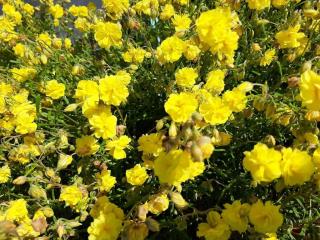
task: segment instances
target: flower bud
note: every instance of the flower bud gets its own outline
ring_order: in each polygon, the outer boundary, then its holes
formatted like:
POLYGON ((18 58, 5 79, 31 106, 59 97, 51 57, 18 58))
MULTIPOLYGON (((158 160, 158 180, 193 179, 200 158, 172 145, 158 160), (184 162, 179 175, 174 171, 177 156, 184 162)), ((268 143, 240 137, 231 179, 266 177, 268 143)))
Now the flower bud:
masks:
POLYGON ((40 56, 40 60, 42 64, 46 65, 48 61, 48 60, 46 55, 43 54, 40 56))
POLYGON ((45 190, 42 188, 36 185, 34 185, 32 184, 29 189, 28 194, 33 197, 37 199, 47 199, 47 195, 45 190))
POLYGON ((58 171, 66 168, 71 164, 73 159, 71 155, 60 154, 59 157, 59 159, 57 165, 57 169, 58 171))
POLYGON ((311 70, 312 66, 312 62, 310 61, 308 61, 304 63, 301 68, 301 73, 303 73, 309 70, 311 70))
POLYGON ((191 154, 195 162, 196 161, 198 162, 203 161, 204 157, 203 158, 203 154, 200 147, 198 145, 194 143, 191 148, 191 154))
POLYGON ((276 140, 272 135, 268 135, 264 138, 263 142, 270 147, 274 147, 276 144, 276 140))
POLYGON ((133 223, 128 227, 127 234, 127 239, 130 240, 144 240, 148 235, 149 230, 146 224, 144 223, 133 223))
POLYGON ((252 49, 255 51, 260 51, 261 49, 260 45, 257 43, 253 43, 252 45, 252 49))
POLYGON ((53 210, 49 207, 44 207, 41 209, 45 216, 49 218, 54 216, 54 214, 53 210))
POLYGON ((170 192, 169 195, 171 200, 175 205, 178 209, 183 209, 187 207, 188 206, 188 202, 184 199, 180 193, 174 192, 170 192))
POLYGON ((171 138, 175 138, 177 135, 177 128, 174 122, 172 122, 169 128, 169 135, 171 138))
POLYGON ((28 178, 24 176, 21 176, 17 177, 17 178, 13 180, 13 184, 18 185, 24 185, 22 184, 26 183, 27 179, 28 178))
POLYGON ((161 119, 157 121, 156 126, 156 130, 158 131, 162 129, 164 125, 164 121, 161 119))
POLYGON ((142 204, 144 205, 139 205, 137 209, 137 216, 140 220, 144 222, 146 219, 147 214, 148 212, 148 208, 147 204, 142 204))
POLYGON ((298 87, 300 82, 300 78, 298 77, 290 77, 288 80, 288 87, 293 88, 294 88, 298 87))
POLYGON ((160 225, 157 221, 150 217, 146 220, 146 223, 150 231, 155 232, 159 232, 160 230, 160 225))
POLYGON ((78 106, 78 104, 74 103, 75 104, 71 104, 67 106, 64 110, 64 112, 72 112, 76 110, 78 106))

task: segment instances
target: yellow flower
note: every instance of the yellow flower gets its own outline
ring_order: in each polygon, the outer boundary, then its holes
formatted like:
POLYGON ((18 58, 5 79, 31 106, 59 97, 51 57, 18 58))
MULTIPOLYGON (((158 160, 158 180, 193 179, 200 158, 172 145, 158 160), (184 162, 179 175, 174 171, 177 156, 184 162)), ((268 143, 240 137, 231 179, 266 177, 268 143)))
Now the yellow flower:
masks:
POLYGON ((11 175, 11 171, 8 165, 6 165, 0 168, 0 184, 8 182, 9 179, 11 175))
POLYGON ((46 96, 50 97, 55 100, 60 98, 64 96, 65 92, 65 85, 62 83, 58 83, 57 80, 52 80, 47 82, 46 81, 45 92, 46 96))
POLYGON ((126 158, 126 152, 124 151, 125 147, 126 149, 131 141, 131 139, 127 136, 123 135, 118 139, 106 142, 106 149, 109 150, 111 155, 116 159, 122 159, 126 158))
POLYGON ((186 45, 183 40, 175 36, 173 36, 164 40, 156 50, 156 54, 157 58, 161 64, 168 63, 172 63, 178 61, 182 55, 185 50, 186 46, 186 45))
POLYGON ((186 45, 185 48, 184 53, 183 53, 186 59, 191 61, 196 60, 199 55, 201 52, 201 51, 198 46, 189 41, 186 41, 186 45))
POLYGON ((255 230, 260 233, 265 233, 276 232, 283 222, 283 217, 281 213, 279 211, 280 206, 275 206, 269 201, 267 201, 264 205, 261 200, 259 200, 254 204, 252 205, 250 209, 249 218, 250 222, 254 225, 255 230))
POLYGON ((109 170, 102 170, 101 173, 96 173, 97 181, 100 191, 104 192, 108 192, 113 188, 116 183, 116 178, 112 176, 111 175, 111 171, 109 170))
POLYGON ((138 150, 141 151, 142 151, 147 154, 153 154, 154 156, 158 156, 161 151, 163 150, 162 143, 162 138, 160 134, 158 133, 151 133, 153 134, 146 135, 142 135, 138 140, 138 145, 139 143, 138 150))
POLYGON ((290 186, 297 185, 301 185, 311 179, 311 177, 315 171, 315 167, 312 161, 312 159, 307 152, 296 149, 288 148, 284 148, 283 150, 282 148, 283 161, 282 159, 281 166, 282 176, 286 185, 290 186))
POLYGON ((278 32, 275 36, 276 39, 278 43, 282 49, 287 48, 296 48, 300 46, 301 44, 300 39, 301 41, 304 37, 305 39, 305 34, 298 31, 301 29, 299 24, 293 27, 290 27, 286 30, 278 32))
POLYGON ((21 238, 23 239, 27 239, 29 238, 33 239, 39 236, 40 234, 40 232, 35 231, 35 230, 32 224, 32 220, 30 218, 26 218, 16 229, 16 231, 21 238))
POLYGON ((104 139, 113 138, 116 134, 117 117, 113 116, 110 112, 98 112, 89 117, 89 121, 90 125, 95 129, 94 135, 98 138, 102 137, 104 139))
POLYGON ((272 5, 277 8, 279 8, 283 6, 288 4, 289 2, 289 0, 272 0, 272 5))
POLYGON ((156 159, 154 163, 154 171, 156 176, 158 176, 160 183, 164 183, 171 184, 176 186, 199 175, 204 171, 205 167, 203 162, 193 162, 190 153, 180 150, 172 150, 167 153, 162 151, 156 159))
POLYGON ((95 32, 94 36, 96 41, 97 41, 99 46, 103 48, 108 49, 113 46, 118 47, 122 45, 122 36, 121 25, 119 24, 114 23, 110 22, 98 22, 94 27, 95 32))
POLYGON ((169 200, 167 196, 167 194, 161 193, 162 194, 153 195, 147 203, 147 207, 150 212, 157 215, 167 210, 169 206, 169 200))
POLYGON ((301 76, 301 81, 299 86, 300 90, 300 95, 302 102, 303 105, 307 107, 307 109, 316 111, 320 111, 320 103, 319 105, 320 99, 320 75, 315 72, 311 70, 306 70, 301 76))
POLYGON ((198 73, 197 72, 194 68, 186 67, 185 68, 179 69, 175 74, 176 82, 179 86, 186 87, 190 87, 194 85, 198 77, 198 73))
POLYGON ((206 122, 212 125, 216 125, 223 124, 228 121, 229 118, 232 113, 229 107, 223 103, 222 99, 219 97, 210 97, 207 99, 201 104, 200 105, 199 109, 200 113, 204 118, 206 122))
POLYGON ((136 164, 133 168, 126 170, 126 174, 127 182, 131 184, 132 185, 139 186, 144 184, 144 183, 148 178, 149 177, 146 171, 146 168, 141 166, 140 164, 136 164))
POLYGON ((135 4, 133 8, 140 14, 143 13, 149 16, 154 15, 158 12, 159 4, 158 0, 141 0, 135 4))
POLYGON ((183 32, 188 30, 192 21, 191 20, 188 16, 189 15, 180 15, 176 14, 172 20, 172 22, 175 27, 175 31, 178 32, 183 32))
POLYGON ((80 138, 77 138, 76 141, 76 153, 80 156, 87 156, 95 154, 99 149, 99 144, 98 146, 97 141, 94 137, 90 136, 84 136, 80 138))
POLYGON ((17 148, 13 148, 9 153, 9 158, 10 160, 20 162, 21 164, 25 164, 29 162, 31 158, 39 156, 41 152, 38 146, 30 143, 23 143, 25 144, 20 144, 17 148))
POLYGON ((55 19, 59 19, 63 16, 64 12, 64 10, 62 6, 58 4, 57 4, 50 6, 49 11, 49 12, 54 18, 55 19))
POLYGON ((20 12, 16 11, 15 7, 12 5, 6 3, 6 4, 3 5, 2 10, 5 15, 9 18, 12 23, 14 23, 14 25, 18 25, 22 23, 22 16, 20 12))
POLYGON ((78 99, 82 105, 82 110, 83 114, 87 117, 89 117, 92 115, 91 112, 93 110, 97 107, 99 100, 99 88, 97 83, 93 81, 89 80, 82 80, 78 82, 77 88, 75 93, 74 98, 78 99))
POLYGON ((147 52, 144 49, 140 48, 129 48, 127 52, 126 52, 122 55, 125 62, 138 64, 142 63, 147 52))
POLYGON ((244 152, 245 156, 243 161, 243 165, 246 170, 251 172, 253 179, 258 182, 270 182, 280 177, 281 173, 280 163, 282 158, 281 153, 271 148, 268 148, 265 144, 257 143, 252 151, 248 152, 248 151, 244 152))
POLYGON ((31 5, 27 3, 25 4, 24 4, 22 8, 25 14, 29 15, 30 16, 34 14, 34 7, 31 5))
POLYGON ((67 206, 74 207, 82 200, 83 196, 81 189, 75 185, 70 185, 72 186, 66 186, 62 187, 59 199, 61 201, 65 201, 66 205, 67 206))
POLYGON ((5 215, 5 220, 14 222, 12 221, 22 222, 26 219, 28 218, 27 202, 23 199, 17 199, 19 200, 10 201, 9 204, 9 208, 6 210, 5 215))
POLYGON ((26 50, 27 49, 25 45, 20 43, 17 43, 13 48, 13 50, 16 56, 21 57, 19 58, 23 58, 25 56, 26 50))
POLYGON ((87 19, 82 17, 78 17, 75 21, 74 24, 75 28, 82 32, 86 32, 90 31, 90 30, 92 26, 92 25, 87 19))
POLYGON ((221 70, 217 69, 218 70, 214 70, 208 73, 206 80, 206 84, 204 86, 205 89, 214 94, 220 94, 224 89, 225 83, 224 85, 225 72, 221 70))
POLYGON ((249 8, 252 9, 258 10, 262 10, 266 8, 270 7, 271 0, 247 0, 249 8))
POLYGON ((198 106, 198 102, 194 95, 190 93, 183 92, 179 94, 170 94, 169 98, 166 102, 164 106, 165 106, 165 111, 169 114, 173 121, 180 123, 185 122, 187 121, 196 110, 198 106))
POLYGON ((71 39, 67 38, 65 38, 64 41, 64 45, 66 49, 70 49, 72 45, 71 39))
POLYGON ((236 88, 235 87, 232 91, 228 90, 229 91, 224 92, 222 99, 223 103, 227 106, 228 106, 231 111, 234 112, 239 112, 243 111, 246 107, 247 102, 247 98, 245 92, 241 91, 236 88))
POLYGON ((271 63, 274 59, 276 52, 276 51, 273 47, 272 49, 268 49, 264 54, 262 58, 260 60, 260 66, 267 66, 271 64, 271 63))
POLYGON ((36 40, 39 44, 40 46, 39 50, 43 50, 42 49, 41 47, 46 48, 50 47, 52 43, 52 41, 50 35, 47 33, 43 33, 39 34, 39 35, 36 40))
POLYGON ((116 19, 120 19, 122 16, 128 9, 130 5, 129 2, 129 0, 102 0, 102 2, 103 6, 110 15, 116 19))
POLYGON ((90 213, 94 219, 88 229, 89 236, 88 240, 114 240, 118 239, 118 237, 122 229, 122 222, 124 218, 124 214, 122 210, 114 204, 108 201, 107 197, 103 196, 98 198, 93 208, 90 213))
POLYGON ((19 68, 21 69, 15 68, 11 69, 11 71, 13 78, 19 82, 23 82, 27 80, 32 80, 35 76, 37 72, 36 69, 28 67, 23 67, 25 68, 19 68))
POLYGON ((174 16, 175 12, 175 10, 172 4, 167 3, 163 8, 161 13, 160 15, 160 19, 163 20, 167 20, 174 16))
POLYGON ((231 204, 226 204, 224 205, 225 209, 222 212, 222 217, 225 222, 230 226, 231 230, 236 231, 240 233, 242 233, 246 231, 248 227, 248 216, 250 209, 250 205, 248 204, 240 204, 242 203, 239 200, 235 201, 231 204))
POLYGON ((88 17, 89 13, 88 12, 88 8, 85 6, 78 6, 72 5, 68 10, 73 16, 78 17, 88 17))
POLYGON ((197 237, 203 237, 207 240, 228 240, 231 234, 231 232, 228 225, 224 221, 221 217, 219 213, 214 211, 210 211, 207 216, 207 222, 205 223, 200 223, 198 226, 197 237))
POLYGON ((122 102, 125 102, 129 94, 127 86, 127 83, 124 83, 119 75, 114 75, 110 76, 106 76, 105 78, 100 79, 99 84, 100 99, 104 102, 109 105, 119 106, 122 102))
POLYGON ((235 50, 238 48, 238 43, 239 35, 234 31, 232 31, 234 17, 231 13, 230 8, 224 8, 218 7, 218 8, 201 13, 200 17, 196 21, 196 29, 200 39, 202 43, 210 49, 212 53, 218 55, 219 60, 223 60, 224 57, 227 64, 232 64, 235 50))

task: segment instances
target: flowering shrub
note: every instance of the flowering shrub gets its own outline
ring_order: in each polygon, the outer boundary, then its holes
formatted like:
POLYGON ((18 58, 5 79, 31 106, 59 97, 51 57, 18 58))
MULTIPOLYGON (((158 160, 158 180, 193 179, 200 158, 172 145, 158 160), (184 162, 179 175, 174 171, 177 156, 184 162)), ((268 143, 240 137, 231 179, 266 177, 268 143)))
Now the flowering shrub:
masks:
POLYGON ((91 2, 87 5, 74 5, 67 0, 40 0, 27 3, 20 0, 1 0, 2 12, 0 19, 0 200, 0 239, 88 239, 92 240, 194 239, 218 240, 231 239, 320 239, 320 145, 319 141, 320 103, 320 2, 303 0, 102 0, 99 7, 91 2))

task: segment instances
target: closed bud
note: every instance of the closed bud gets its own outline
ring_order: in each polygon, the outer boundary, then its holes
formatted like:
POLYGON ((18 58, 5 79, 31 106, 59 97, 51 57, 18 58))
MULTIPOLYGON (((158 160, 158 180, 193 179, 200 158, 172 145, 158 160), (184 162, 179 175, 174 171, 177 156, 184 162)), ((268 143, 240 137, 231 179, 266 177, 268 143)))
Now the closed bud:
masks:
POLYGON ((262 111, 266 109, 266 103, 264 99, 260 98, 255 98, 257 99, 254 99, 253 103, 253 107, 258 111, 262 111))
POLYGON ((119 136, 124 135, 126 130, 126 126, 124 125, 118 125, 116 128, 117 135, 119 136))
POLYGON ((57 232, 59 237, 61 238, 64 237, 62 236, 66 234, 66 230, 64 226, 61 224, 59 224, 57 228, 57 232))
POLYGON ((55 176, 55 172, 54 169, 50 168, 47 168, 45 172, 46 176, 47 176, 51 178, 53 178, 55 176))
POLYGON ((28 178, 24 176, 21 176, 17 177, 17 178, 13 180, 13 184, 18 185, 24 185, 22 184, 26 183, 27 179, 28 178))
POLYGON ((42 188, 36 185, 34 185, 32 184, 29 189, 28 194, 33 197, 37 199, 47 199, 47 195, 45 190, 42 188))
POLYGON ((73 159, 71 155, 61 154, 60 153, 59 158, 57 165, 57 169, 58 171, 66 168, 71 164, 73 159))
POLYGON ((301 73, 303 73, 309 70, 311 70, 312 66, 312 62, 310 61, 308 61, 304 63, 301 68, 301 73))
POLYGON ((288 80, 288 87, 293 88, 294 88, 298 87, 300 82, 300 78, 298 77, 290 77, 288 80))
POLYGON ((139 219, 140 220, 144 222, 146 219, 148 211, 148 208, 147 204, 142 204, 144 205, 139 205, 137 209, 137 216, 139 219))
POLYGON ((186 140, 191 138, 193 134, 192 135, 192 131, 190 127, 189 127, 185 129, 184 132, 184 137, 186 140))
POLYGON ((272 118, 274 115, 276 111, 276 109, 274 105, 272 104, 268 104, 266 108, 266 110, 265 114, 267 118, 272 118))
POLYGON ((270 147, 274 147, 276 144, 276 140, 272 135, 268 135, 264 138, 263 142, 270 147))
POLYGON ((178 209, 183 209, 187 207, 188 206, 188 202, 184 199, 180 193, 174 192, 170 192, 169 195, 171 200, 175 205, 178 209))
POLYGON ((196 144, 194 143, 191 148, 191 154, 194 160, 198 162, 201 161, 203 161, 204 157, 203 158, 203 154, 200 147, 196 144))
POLYGON ((171 138, 175 138, 177 135, 177 128, 174 122, 172 122, 169 128, 169 135, 171 138))
POLYGON ((43 234, 46 230, 48 225, 46 219, 47 218, 41 217, 34 220, 33 220, 31 224, 33 228, 35 231, 41 233, 39 234, 43 234))
POLYGON ((75 104, 71 104, 67 106, 64 110, 64 112, 72 112, 76 110, 78 106, 78 104, 74 103, 75 104))
POLYGON ((156 130, 158 131, 162 129, 164 125, 164 121, 161 119, 157 121, 156 126, 156 130))
POLYGON ((46 55, 43 54, 40 56, 40 60, 42 64, 46 65, 48 61, 48 60, 46 55))
POLYGON ((146 220, 146 223, 150 231, 155 232, 159 232, 160 230, 160 225, 157 221, 150 217, 146 220))
POLYGON ((194 112, 192 115, 192 119, 195 121, 202 121, 203 119, 202 115, 198 112, 194 112))
POLYGON ((127 230, 127 239, 130 240, 144 240, 148 235, 149 230, 146 224, 144 223, 134 223, 130 225, 127 230))
POLYGON ((54 216, 54 212, 53 212, 52 208, 48 207, 44 207, 41 209, 45 216, 49 218, 54 216))
POLYGON ((260 51, 261 49, 260 45, 257 43, 253 43, 252 45, 252 49, 255 51, 260 51))

